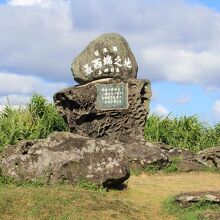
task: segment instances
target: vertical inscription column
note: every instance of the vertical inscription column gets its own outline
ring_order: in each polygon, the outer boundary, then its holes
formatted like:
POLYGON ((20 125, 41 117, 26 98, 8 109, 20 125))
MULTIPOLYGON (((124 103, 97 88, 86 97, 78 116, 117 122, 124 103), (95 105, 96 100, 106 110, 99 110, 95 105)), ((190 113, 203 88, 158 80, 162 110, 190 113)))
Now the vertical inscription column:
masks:
POLYGON ((128 107, 128 85, 125 83, 109 84, 105 84, 97 83, 96 86, 97 93, 96 106, 95 104, 96 109, 101 110, 106 110, 123 109, 127 109, 128 107))

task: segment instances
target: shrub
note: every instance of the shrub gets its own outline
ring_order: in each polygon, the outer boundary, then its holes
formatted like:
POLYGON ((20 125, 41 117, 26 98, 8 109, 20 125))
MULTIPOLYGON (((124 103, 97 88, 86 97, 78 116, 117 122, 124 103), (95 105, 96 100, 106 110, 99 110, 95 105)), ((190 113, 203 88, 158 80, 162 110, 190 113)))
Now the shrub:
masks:
POLYGON ((55 106, 51 103, 50 103, 43 97, 39 95, 35 94, 32 97, 30 104, 26 107, 15 109, 12 106, 8 105, 3 111, 0 115, 0 151, 3 149, 5 145, 17 143, 19 140, 45 138, 51 133, 55 131, 68 131, 68 127, 61 116, 57 113, 55 106))
POLYGON ((190 117, 185 116, 177 118, 172 118, 168 115, 167 117, 163 117, 153 114, 148 117, 145 128, 145 139, 152 142, 160 142, 180 148, 188 148, 189 150, 197 152, 197 151, 220 144, 220 124, 218 124, 214 127, 212 127, 207 124, 200 122, 197 116, 188 116, 190 117))

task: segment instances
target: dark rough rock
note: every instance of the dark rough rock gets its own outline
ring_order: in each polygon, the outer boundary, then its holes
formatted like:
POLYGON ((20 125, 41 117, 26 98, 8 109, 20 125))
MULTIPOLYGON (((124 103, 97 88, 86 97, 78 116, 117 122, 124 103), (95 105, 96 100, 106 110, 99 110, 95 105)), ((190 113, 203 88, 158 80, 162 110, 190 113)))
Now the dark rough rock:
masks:
POLYGON ((128 108, 123 109, 99 110, 96 106, 96 102, 97 94, 96 85, 100 83, 109 84, 116 84, 121 82, 120 80, 108 79, 103 80, 99 80, 82 86, 70 87, 59 92, 54 95, 54 101, 57 108, 60 113, 64 118, 70 128, 71 132, 84 136, 88 136, 94 138, 111 139, 109 140, 115 139, 124 142, 134 139, 138 134, 143 136, 144 126, 149 110, 149 105, 151 94, 150 82, 146 80, 129 79, 123 82, 128 85, 128 108))
POLYGON ((153 144, 144 140, 143 138, 137 136, 136 139, 131 140, 131 141, 126 143, 126 148, 130 165, 130 168, 135 169, 143 169, 149 167, 147 166, 152 166, 158 169, 162 169, 168 166, 172 163, 176 164, 177 171, 184 172, 197 171, 201 171, 205 169, 205 166, 197 161, 195 158, 196 154, 186 149, 179 149, 171 147, 171 146, 160 143, 155 143, 153 144))
POLYGON ((156 166, 159 169, 164 167, 169 164, 169 160, 167 154, 163 152, 161 148, 156 145, 149 142, 147 142, 143 140, 141 142, 140 140, 132 143, 128 143, 126 144, 126 148, 130 165, 130 168, 135 169, 141 169, 145 168, 150 165, 156 166))
POLYGON ((163 152, 164 153, 166 154, 169 160, 170 161, 176 163, 177 172, 178 171, 182 172, 199 171, 203 171, 205 168, 205 166, 195 159, 197 155, 196 153, 192 152, 187 149, 179 149, 179 148, 168 145, 162 143, 158 143, 157 146, 161 148, 163 152))
POLYGON ((208 148, 199 152, 197 158, 196 156, 196 160, 203 164, 204 165, 211 168, 215 168, 219 169, 220 167, 220 146, 217 147, 209 148, 208 148))
POLYGON ((220 205, 220 192, 218 191, 204 191, 200 192, 189 192, 180 194, 175 197, 176 202, 181 206, 179 207, 184 207, 182 208, 188 207, 196 203, 201 202, 206 202, 212 204, 216 204, 220 205))
POLYGON ((181 172, 186 172, 197 171, 201 171, 205 170, 205 166, 197 161, 195 160, 190 160, 182 159, 184 160, 180 160, 177 164, 177 170, 181 172))
POLYGON ((192 152, 187 149, 183 149, 173 148, 172 147, 165 149, 164 146, 164 144, 161 148, 167 151, 165 152, 168 154, 169 158, 176 158, 178 157, 182 159, 183 160, 189 160, 193 159, 196 155, 196 154, 192 152))
POLYGON ((113 33, 107 33, 109 34, 104 34, 100 36, 90 43, 81 54, 76 57, 73 62, 71 68, 75 81, 79 82, 80 84, 84 84, 91 81, 99 79, 108 78, 119 78, 121 79, 136 78, 137 74, 138 67, 134 56, 127 42, 121 35, 113 33), (117 46, 117 52, 115 50, 117 46))
POLYGON ((80 181, 85 180, 99 185, 110 186, 123 183, 129 176, 128 164, 125 150, 122 144, 117 141, 107 142, 104 140, 94 140, 90 138, 84 137, 75 134, 64 132, 59 133, 54 133, 47 138, 34 141, 23 141, 15 145, 9 145, 4 151, 0 163, 1 170, 3 175, 14 178, 19 181, 33 181, 40 180, 48 184, 64 183, 75 184, 80 181))

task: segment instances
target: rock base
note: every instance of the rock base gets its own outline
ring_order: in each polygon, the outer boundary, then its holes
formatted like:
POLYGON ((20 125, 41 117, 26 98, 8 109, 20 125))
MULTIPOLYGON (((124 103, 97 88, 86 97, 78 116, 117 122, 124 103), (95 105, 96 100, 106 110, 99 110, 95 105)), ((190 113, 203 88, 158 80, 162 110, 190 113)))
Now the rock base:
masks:
POLYGON ((116 141, 108 142, 108 143, 104 140, 96 140, 65 132, 60 132, 49 136, 48 138, 34 141, 23 141, 16 145, 9 145, 3 152, 0 164, 2 175, 11 177, 18 181, 40 181, 47 184, 55 184, 60 183, 75 184, 83 180, 99 185, 108 186, 114 186, 122 183, 129 178, 129 171, 126 152, 122 144, 116 141))
POLYGON ((150 82, 146 80, 129 79, 124 81, 111 79, 92 81, 91 83, 81 86, 70 87, 59 92, 54 95, 54 101, 59 113, 63 116, 73 134, 74 133, 84 136, 90 137, 95 139, 100 138, 107 140, 118 140, 123 142, 127 142, 134 139, 139 135, 143 135, 146 118, 149 112, 149 106, 151 94, 150 82), (97 85, 101 84, 110 85, 108 84, 115 85, 123 83, 128 87, 127 103, 125 108, 101 109, 98 107, 97 92, 97 85))

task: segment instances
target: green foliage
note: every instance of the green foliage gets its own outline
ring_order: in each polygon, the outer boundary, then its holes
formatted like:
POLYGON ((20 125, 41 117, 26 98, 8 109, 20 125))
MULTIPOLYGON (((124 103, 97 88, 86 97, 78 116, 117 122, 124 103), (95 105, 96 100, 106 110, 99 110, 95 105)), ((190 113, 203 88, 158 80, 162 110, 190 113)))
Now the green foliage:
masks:
POLYGON ((178 163, 182 160, 182 157, 180 156, 175 156, 177 157, 172 157, 171 160, 170 164, 168 166, 164 167, 164 171, 167 173, 172 173, 177 171, 177 167, 178 163))
POLYGON ((45 138, 51 133, 55 131, 68 131, 68 127, 62 118, 56 110, 55 106, 51 103, 47 102, 45 98, 39 95, 34 94, 29 105, 26 107, 15 109, 8 105, 0 115, 0 151, 3 150, 4 146, 17 143, 19 140, 45 138))
POLYGON ((0 186, 3 186, 11 184, 15 184, 16 182, 13 178, 2 176, 0 173, 0 186))
POLYGON ((168 198, 163 204, 163 209, 166 213, 174 215, 180 220, 196 220, 201 219, 201 214, 208 211, 209 212, 219 212, 220 210, 220 209, 219 205, 210 203, 205 201, 203 201, 196 203, 191 206, 186 208, 182 208, 176 203, 174 198, 168 198))
POLYGON ((167 166, 161 168, 160 166, 156 165, 149 165, 146 167, 145 167, 143 171, 150 174, 154 174, 159 172, 164 173, 172 173, 177 171, 177 165, 179 161, 179 159, 175 160, 177 159, 172 160, 167 166))
POLYGON ((138 176, 142 174, 142 173, 153 174, 160 172, 161 173, 172 173, 177 172, 177 167, 178 163, 182 160, 182 157, 178 156, 174 157, 172 157, 170 163, 165 166, 161 166, 158 164, 152 164, 148 165, 142 169, 141 168, 137 169, 132 169, 131 171, 131 175, 138 176))
POLYGON ((79 187, 87 190, 93 191, 106 192, 107 190, 107 188, 106 188, 101 185, 99 186, 93 183, 88 182, 88 181, 83 180, 79 182, 78 185, 79 187))
POLYGON ((154 174, 160 171, 161 171, 160 167, 156 165, 149 165, 145 167, 143 171, 149 174, 154 174))
POLYGON ((143 170, 140 169, 142 168, 134 168, 136 169, 133 168, 131 169, 130 170, 130 175, 133 176, 138 176, 142 174, 143 170))
POLYGON ((198 116, 188 116, 190 117, 185 116, 177 118, 172 118, 168 115, 167 117, 163 117, 153 114, 148 117, 145 128, 145 139, 151 142, 160 142, 180 148, 186 148, 192 151, 197 152, 203 149, 216 146, 220 144, 220 123, 214 127, 210 127, 210 126, 199 121, 198 116))
MULTIPOLYGON (((57 113, 55 106, 47 101, 45 98, 37 94, 34 94, 28 106, 23 108, 15 109, 8 105, 0 115, 0 152, 7 144, 14 144, 21 140, 28 139, 35 139, 44 138, 54 131, 69 131, 68 127, 61 116, 57 113)), ((148 141, 155 142, 160 142, 180 148, 187 148, 192 151, 196 152, 206 148, 216 146, 220 144, 220 123, 213 127, 211 127, 199 121, 197 116, 191 116, 187 117, 185 116, 177 118, 171 118, 170 116, 162 117, 153 114, 148 117, 145 128, 145 137, 148 141)))

